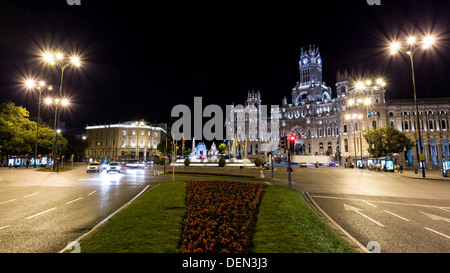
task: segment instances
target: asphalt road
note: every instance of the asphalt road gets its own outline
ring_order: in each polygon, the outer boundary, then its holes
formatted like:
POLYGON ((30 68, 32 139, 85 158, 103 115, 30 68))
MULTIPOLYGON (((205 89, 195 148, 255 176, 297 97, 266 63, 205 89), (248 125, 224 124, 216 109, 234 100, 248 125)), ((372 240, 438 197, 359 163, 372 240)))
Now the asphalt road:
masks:
MULTIPOLYGON (((297 167, 292 174, 292 185, 295 189, 309 193, 312 198, 330 217, 363 245, 374 244, 380 252, 450 252, 450 178, 444 178, 438 173, 430 173, 425 180, 411 172, 399 173, 379 173, 366 170, 322 167, 318 168, 301 168, 297 167)), ((74 170, 58 173, 38 172, 32 169, 0 169, 0 252, 57 252, 86 232, 130 200, 145 188, 171 179, 171 176, 153 176, 153 170, 162 170, 161 166, 145 169, 129 169, 120 174, 92 173, 85 173, 85 165, 81 165, 74 170)), ((193 167, 176 167, 179 170, 211 172, 221 172, 250 175, 258 177, 271 177, 270 171, 253 168, 245 168, 193 167)), ((288 186, 286 167, 278 166, 274 173, 273 185, 288 186)), ((196 179, 192 177, 179 176, 175 179, 196 179)), ((222 176, 216 179, 227 179, 222 176)))
POLYGON ((93 173, 86 173, 86 165, 82 164, 70 171, 57 173, 39 172, 33 169, 0 169, 0 252, 7 252, 20 253, 24 252, 39 253, 57 252, 64 248, 68 242, 75 240, 129 201, 148 185, 155 185, 168 179, 168 177, 152 176, 153 168, 141 169, 128 169, 119 174, 93 173))
MULTIPOLYGON (((412 172, 396 173, 383 173, 366 170, 324 167, 316 168, 297 168, 292 173, 293 188, 309 193, 317 204, 336 222, 364 246, 368 246, 369 243, 377 247, 367 247, 373 250, 377 250, 383 253, 450 253, 450 178, 444 178, 439 172, 429 173, 424 180, 420 174, 416 175, 412 172)), ((274 176, 281 181, 280 185, 287 186, 287 177, 286 168, 279 167, 274 176)), ((270 174, 267 170, 263 172, 266 176, 270 174)))

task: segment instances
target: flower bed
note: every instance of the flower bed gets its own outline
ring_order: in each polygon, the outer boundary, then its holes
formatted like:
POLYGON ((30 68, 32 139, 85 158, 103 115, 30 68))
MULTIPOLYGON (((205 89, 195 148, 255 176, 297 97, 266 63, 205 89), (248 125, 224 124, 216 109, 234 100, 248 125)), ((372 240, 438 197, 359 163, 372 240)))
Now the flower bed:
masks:
POLYGON ((263 183, 228 182, 226 181, 189 181, 187 187, 188 214, 184 222, 183 235, 180 250, 183 253, 245 253, 249 251, 252 236, 256 218, 257 209, 259 205, 263 187, 263 183))
MULTIPOLYGON (((208 172, 204 172, 186 171, 175 171, 175 174, 194 174, 205 175, 224 176, 240 177, 247 178, 255 178, 255 176, 246 175, 234 174, 222 173, 208 172)), ((171 174, 173 173, 172 170, 170 170, 166 171, 167 174, 171 174)))

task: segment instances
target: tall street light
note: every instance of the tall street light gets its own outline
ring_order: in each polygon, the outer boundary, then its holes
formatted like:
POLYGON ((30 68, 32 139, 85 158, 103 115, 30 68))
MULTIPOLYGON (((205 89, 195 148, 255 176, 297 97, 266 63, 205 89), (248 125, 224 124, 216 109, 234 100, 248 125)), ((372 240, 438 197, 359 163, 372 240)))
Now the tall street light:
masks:
MULTIPOLYGON (((71 65, 78 67, 82 66, 81 65, 80 59, 79 57, 75 55, 71 56, 68 56, 62 52, 58 52, 54 53, 50 52, 46 52, 43 56, 44 61, 48 62, 51 65, 57 66, 61 71, 60 85, 59 96, 61 99, 63 96, 63 91, 62 93, 63 85, 63 78, 64 72, 67 67, 71 65)), ((57 120, 57 125, 59 128, 59 115, 58 113, 57 120)))
POLYGON ((421 162, 422 168, 422 176, 425 177, 425 166, 424 162, 425 158, 421 135, 421 129, 419 115, 416 93, 415 77, 414 72, 414 63, 413 59, 416 51, 421 48, 426 49, 430 48, 434 44, 435 38, 431 36, 420 37, 422 38, 421 47, 418 42, 418 38, 414 36, 409 36, 406 40, 406 46, 405 46, 399 42, 395 42, 391 43, 390 47, 391 51, 390 50, 391 55, 395 55, 398 52, 404 53, 408 55, 411 63, 412 79, 414 95, 414 99, 416 111, 416 118, 418 133, 419 141, 420 155, 418 149, 416 149, 417 155, 417 159, 421 162))
POLYGON ((39 92, 38 109, 37 125, 36 134, 35 152, 34 155, 34 168, 36 168, 37 164, 37 154, 38 146, 39 130, 40 124, 39 126, 40 120, 40 115, 41 97, 42 91, 43 91, 47 88, 48 90, 52 90, 52 85, 47 86, 45 82, 40 80, 38 84, 36 84, 35 80, 26 80, 25 84, 27 88, 32 90, 36 90, 39 92))
POLYGON ((55 107, 55 112, 54 127, 55 135, 54 142, 52 150, 53 166, 53 170, 55 170, 57 166, 55 164, 56 155, 57 151, 57 140, 58 134, 60 131, 58 127, 57 129, 57 124, 58 110, 61 106, 65 107, 69 105, 69 101, 70 100, 57 97, 55 98, 46 98, 44 102, 48 105, 54 105, 55 107))

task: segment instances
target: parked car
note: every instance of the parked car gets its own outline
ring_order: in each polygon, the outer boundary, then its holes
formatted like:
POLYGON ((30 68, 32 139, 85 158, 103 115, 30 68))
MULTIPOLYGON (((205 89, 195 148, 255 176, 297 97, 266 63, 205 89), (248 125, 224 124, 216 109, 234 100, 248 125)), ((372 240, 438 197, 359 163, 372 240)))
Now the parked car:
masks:
POLYGON ((307 167, 307 163, 305 162, 300 162, 299 165, 299 167, 307 167))
POLYGON ((107 167, 106 169, 107 173, 112 172, 119 172, 120 174, 121 167, 119 163, 117 162, 109 162, 107 167))
POLYGON ((92 172, 101 172, 101 164, 98 162, 90 162, 87 167, 86 173, 87 171, 87 173, 92 172))

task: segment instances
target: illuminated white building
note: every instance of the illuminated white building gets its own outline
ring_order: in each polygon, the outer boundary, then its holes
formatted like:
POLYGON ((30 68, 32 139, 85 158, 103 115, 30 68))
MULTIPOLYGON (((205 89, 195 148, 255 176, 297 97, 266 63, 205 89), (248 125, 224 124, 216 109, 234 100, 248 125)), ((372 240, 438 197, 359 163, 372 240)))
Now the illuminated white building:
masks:
POLYGON ((86 141, 88 141, 88 146, 85 152, 85 156, 94 160, 100 161, 107 160, 124 160, 128 159, 147 160, 158 155, 157 146, 161 141, 162 135, 166 133, 166 130, 157 126, 152 126, 143 121, 132 122, 132 121, 115 124, 86 126, 86 141))

